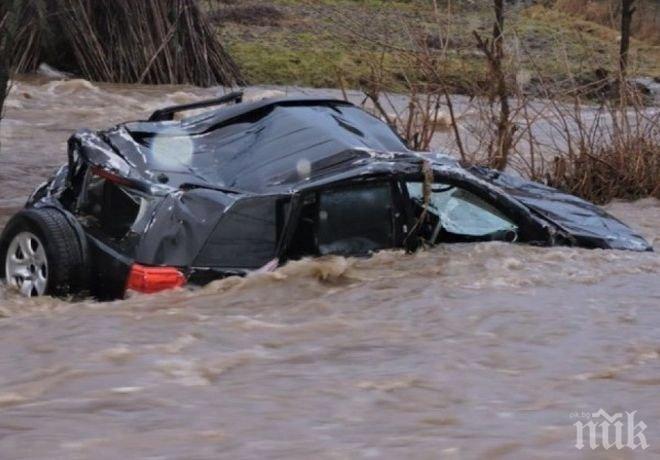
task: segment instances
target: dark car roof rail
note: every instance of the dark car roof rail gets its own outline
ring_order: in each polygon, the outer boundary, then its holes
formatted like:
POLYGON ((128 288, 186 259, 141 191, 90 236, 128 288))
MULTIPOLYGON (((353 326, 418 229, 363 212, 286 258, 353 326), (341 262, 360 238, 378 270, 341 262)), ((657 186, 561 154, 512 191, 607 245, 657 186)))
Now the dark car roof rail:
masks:
POLYGON ((212 99, 204 100, 192 103, 167 107, 154 111, 148 120, 153 122, 158 121, 169 121, 173 120, 174 114, 180 112, 215 106, 225 104, 230 102, 241 103, 244 95, 243 91, 236 91, 221 97, 212 99))

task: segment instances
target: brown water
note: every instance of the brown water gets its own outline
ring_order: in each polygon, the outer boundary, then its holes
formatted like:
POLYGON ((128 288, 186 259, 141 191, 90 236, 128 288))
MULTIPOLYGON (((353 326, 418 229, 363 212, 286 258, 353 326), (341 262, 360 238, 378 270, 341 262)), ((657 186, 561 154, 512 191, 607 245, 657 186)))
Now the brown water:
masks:
MULTIPOLYGON (((292 263, 273 273, 224 280, 195 291, 184 290, 108 303, 68 302, 48 298, 24 299, 0 289, 0 459, 34 459, 399 458, 602 458, 658 458, 660 454, 660 255, 562 248, 547 249, 498 243, 449 245, 411 256, 387 251, 369 259, 329 258, 292 263), (596 412, 601 407, 610 413, 635 410, 648 427, 645 433, 650 446, 647 451, 576 451, 573 411, 596 412)), ((19 81, 14 87, 2 129, 2 155, 0 159, 0 224, 21 204, 31 189, 64 161, 66 137, 77 127, 101 128, 127 119, 142 118, 156 107, 216 93, 212 90, 95 85, 84 82, 19 81)), ((660 202, 651 199, 609 205, 610 211, 636 228, 658 247, 660 240, 660 202)))

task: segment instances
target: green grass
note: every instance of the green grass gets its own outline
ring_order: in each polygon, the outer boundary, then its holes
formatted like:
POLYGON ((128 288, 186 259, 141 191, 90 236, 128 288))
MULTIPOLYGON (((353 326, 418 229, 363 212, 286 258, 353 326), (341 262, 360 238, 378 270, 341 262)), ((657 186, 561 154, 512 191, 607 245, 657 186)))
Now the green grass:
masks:
MULTIPOLYGON (((545 75, 560 78, 570 73, 579 74, 592 71, 599 67, 615 71, 618 61, 618 31, 587 21, 538 6, 533 6, 512 21, 511 27, 518 35, 521 43, 526 47, 539 43, 547 44, 533 51, 535 63, 545 75)), ((660 46, 654 46, 634 39, 631 48, 630 61, 632 73, 654 76, 660 75, 660 46)))
MULTIPOLYGON (((237 43, 230 46, 229 50, 241 67, 245 77, 253 84, 293 85, 321 88, 337 88, 340 77, 349 88, 359 88, 370 78, 371 72, 368 62, 374 62, 381 57, 364 53, 354 53, 344 50, 306 48, 294 50, 282 44, 237 43)), ((468 91, 484 73, 483 60, 470 58, 452 57, 443 65, 443 73, 451 88, 458 92, 468 91)), ((404 88, 401 79, 404 74, 413 79, 419 78, 415 73, 415 69, 399 69, 393 56, 385 54, 385 65, 392 77, 388 82, 388 89, 396 91, 404 88)))
POLYGON ((297 85, 315 87, 336 87, 338 68, 352 68, 350 64, 351 58, 350 53, 332 50, 308 48, 295 49, 279 44, 251 43, 235 43, 229 47, 230 52, 239 64, 245 76, 252 84, 297 85))
MULTIPOLYGON (((377 0, 316 0, 313 8, 326 8, 325 14, 313 13, 304 0, 275 0, 274 4, 286 11, 286 19, 279 24, 263 27, 224 23, 219 34, 248 79, 252 84, 301 85, 313 87, 337 87, 339 74, 350 87, 357 87, 369 74, 369 44, 354 37, 332 16, 332 11, 341 11, 342 15, 364 22, 365 29, 358 32, 369 34, 369 27, 378 29, 378 21, 371 21, 372 17, 385 14, 392 24, 399 15, 411 22, 417 30, 436 30, 431 21, 430 1, 417 0, 399 1, 377 0)), ((508 15, 506 24, 507 48, 515 50, 517 40, 521 49, 531 54, 531 58, 522 57, 521 67, 533 73, 539 70, 544 77, 561 81, 572 75, 586 75, 598 68, 616 69, 618 42, 618 31, 538 6, 533 6, 516 15, 508 15)), ((462 51, 449 53, 442 67, 445 78, 458 91, 478 83, 484 78, 484 62, 475 51, 472 31, 478 28, 484 37, 490 36, 492 19, 490 9, 480 7, 454 13, 451 26, 452 39, 462 51)), ((632 72, 642 75, 660 76, 660 47, 634 40, 631 52, 632 72)), ((392 89, 398 86, 396 60, 387 52, 384 60, 393 70, 392 89)), ((390 37, 396 42, 407 43, 408 37, 402 28, 401 32, 390 37)), ((416 69, 407 68, 405 73, 414 75, 416 69)))

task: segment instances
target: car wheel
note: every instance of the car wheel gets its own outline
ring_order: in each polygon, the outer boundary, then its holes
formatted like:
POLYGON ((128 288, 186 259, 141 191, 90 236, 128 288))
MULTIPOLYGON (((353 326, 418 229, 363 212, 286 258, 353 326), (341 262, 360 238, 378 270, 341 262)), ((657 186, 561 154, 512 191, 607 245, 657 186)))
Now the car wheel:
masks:
POLYGON ((82 288, 84 272, 83 255, 77 234, 65 216, 54 208, 33 208, 20 211, 9 221, 0 240, 0 277, 4 277, 9 286, 17 289, 25 296, 30 297, 44 295, 65 296, 79 292, 82 288))

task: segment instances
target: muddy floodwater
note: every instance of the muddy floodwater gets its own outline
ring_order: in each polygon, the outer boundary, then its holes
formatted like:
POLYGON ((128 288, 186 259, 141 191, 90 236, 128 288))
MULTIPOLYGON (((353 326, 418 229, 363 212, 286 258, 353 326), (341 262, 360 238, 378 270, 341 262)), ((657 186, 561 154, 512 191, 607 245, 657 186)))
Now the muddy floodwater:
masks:
MULTIPOLYGON (((222 280, 200 289, 177 291, 107 303, 22 298, 0 287, 0 459, 235 459, 292 458, 337 459, 604 458, 660 458, 660 254, 486 243, 447 245, 413 255, 387 251, 366 259, 333 257, 292 263, 272 273, 222 280), (576 450, 576 416, 601 410, 610 414, 636 411, 635 420, 645 422, 648 450, 576 450)), ((141 119, 160 106, 216 95, 217 89, 97 85, 82 81, 22 80, 14 84, 1 130, 0 183, 0 226, 23 203, 28 193, 65 160, 65 139, 78 127, 102 128, 127 119, 141 119)), ((607 207, 660 249, 660 201, 647 199, 631 203, 616 202, 607 207)))

